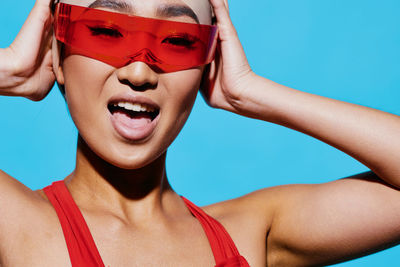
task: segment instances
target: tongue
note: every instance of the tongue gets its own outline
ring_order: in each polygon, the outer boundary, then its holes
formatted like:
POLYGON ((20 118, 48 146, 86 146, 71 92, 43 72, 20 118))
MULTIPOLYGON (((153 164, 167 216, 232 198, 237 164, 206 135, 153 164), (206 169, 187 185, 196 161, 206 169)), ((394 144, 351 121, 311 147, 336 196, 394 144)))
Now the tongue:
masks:
POLYGON ((148 124, 151 123, 151 119, 149 115, 143 114, 139 114, 132 117, 125 113, 123 112, 117 111, 113 113, 113 117, 118 121, 123 124, 131 128, 139 128, 143 127, 148 124))

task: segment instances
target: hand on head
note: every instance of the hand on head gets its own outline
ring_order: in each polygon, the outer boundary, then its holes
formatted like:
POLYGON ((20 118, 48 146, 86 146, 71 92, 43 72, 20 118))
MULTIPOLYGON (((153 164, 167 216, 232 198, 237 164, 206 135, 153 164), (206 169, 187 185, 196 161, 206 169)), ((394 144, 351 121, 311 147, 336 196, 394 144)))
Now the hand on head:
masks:
POLYGON ((206 70, 201 88, 202 95, 210 106, 238 113, 236 104, 242 97, 245 91, 249 87, 254 75, 249 65, 245 54, 237 33, 230 18, 228 4, 226 0, 210 0, 216 17, 219 30, 219 42, 215 61, 211 63, 206 70))
POLYGON ((0 94, 4 95, 19 96, 23 96, 35 101, 43 99, 48 93, 54 84, 55 78, 53 71, 51 47, 52 41, 52 22, 50 6, 52 0, 37 0, 33 8, 23 26, 12 44, 7 48, 0 51, 0 94))
MULTIPOLYGON (((50 7, 52 0, 37 0, 28 18, 13 43, 7 48, 0 51, 1 64, 0 69, 0 94, 4 95, 23 96, 36 101, 43 99, 54 85, 55 77, 52 66, 52 55, 51 51, 52 37, 52 20, 50 7)), ((237 112, 235 104, 240 99, 251 82, 253 74, 235 29, 229 16, 227 0, 209 0, 213 7, 219 29, 219 43, 215 61, 205 70, 201 91, 207 102, 212 107, 225 109, 233 112, 237 112)))

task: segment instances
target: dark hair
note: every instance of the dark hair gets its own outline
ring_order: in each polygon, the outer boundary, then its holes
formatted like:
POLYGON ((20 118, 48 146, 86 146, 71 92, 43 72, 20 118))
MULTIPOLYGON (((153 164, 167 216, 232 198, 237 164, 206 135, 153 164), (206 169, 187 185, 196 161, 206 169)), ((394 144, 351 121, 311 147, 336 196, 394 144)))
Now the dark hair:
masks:
POLYGON ((51 1, 50 5, 51 13, 53 14, 55 10, 55 5, 60 1, 58 0, 53 0, 55 1, 51 1))
MULTIPOLYGON (((54 14, 55 10, 56 4, 60 2, 60 0, 53 0, 52 2, 51 0, 50 6, 51 14, 54 14)), ((65 87, 62 85, 61 85, 56 81, 57 86, 59 89, 63 97, 65 98, 65 87)), ((58 44, 61 45, 60 53, 60 58, 62 58, 62 55, 61 55, 63 51, 63 44, 61 43, 58 44)))

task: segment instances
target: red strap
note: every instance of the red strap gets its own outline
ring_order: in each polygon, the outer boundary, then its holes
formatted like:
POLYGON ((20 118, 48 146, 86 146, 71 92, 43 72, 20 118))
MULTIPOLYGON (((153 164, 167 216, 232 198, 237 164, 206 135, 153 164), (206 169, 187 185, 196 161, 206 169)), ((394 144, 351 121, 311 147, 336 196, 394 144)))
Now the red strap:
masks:
MULTIPOLYGON (((54 207, 60 221, 69 253, 72 267, 105 267, 89 229, 84 218, 66 186, 63 180, 57 181, 46 187, 43 190, 54 207)), ((248 263, 239 253, 234 243, 229 235, 221 224, 183 196, 181 196, 189 210, 200 222, 206 234, 212 249, 216 263, 216 267, 249 267, 248 263)))
POLYGON ((54 207, 60 221, 68 249, 72 266, 75 267, 99 267, 104 265, 88 227, 79 209, 68 190, 63 180, 54 182, 51 186, 44 187, 43 190, 54 207))
POLYGON ((181 196, 192 213, 201 223, 210 243, 214 256, 216 263, 216 267, 245 267, 249 266, 247 262, 239 253, 233 241, 230 236, 222 225, 216 220, 210 216, 205 213, 205 212, 183 196, 181 196))
POLYGON ((250 267, 248 263, 243 256, 237 256, 229 258, 215 266, 216 267, 250 267))

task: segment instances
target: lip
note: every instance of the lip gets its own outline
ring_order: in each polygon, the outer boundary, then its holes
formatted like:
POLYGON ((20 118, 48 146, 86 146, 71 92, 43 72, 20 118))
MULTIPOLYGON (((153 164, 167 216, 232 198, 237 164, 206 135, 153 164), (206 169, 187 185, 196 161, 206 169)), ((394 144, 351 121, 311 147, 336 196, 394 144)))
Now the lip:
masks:
POLYGON ((124 102, 144 104, 153 107, 159 111, 157 117, 155 118, 149 123, 141 127, 133 127, 122 122, 116 119, 113 114, 109 112, 110 119, 114 129, 118 135, 122 137, 127 140, 134 142, 143 141, 147 140, 153 133, 159 121, 160 117, 160 109, 159 105, 150 99, 146 97, 137 95, 127 94, 121 94, 112 97, 109 101, 107 106, 114 103, 120 102, 124 102))

